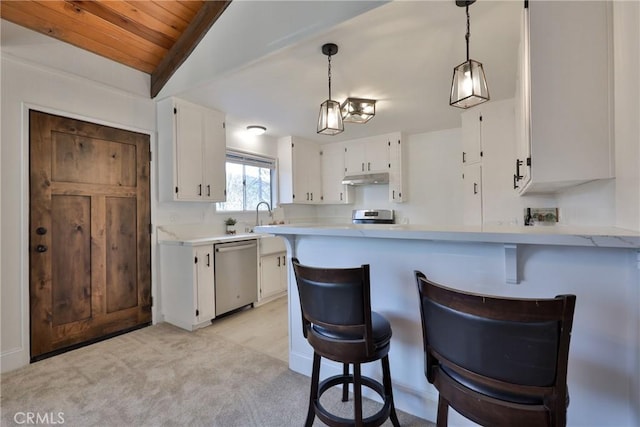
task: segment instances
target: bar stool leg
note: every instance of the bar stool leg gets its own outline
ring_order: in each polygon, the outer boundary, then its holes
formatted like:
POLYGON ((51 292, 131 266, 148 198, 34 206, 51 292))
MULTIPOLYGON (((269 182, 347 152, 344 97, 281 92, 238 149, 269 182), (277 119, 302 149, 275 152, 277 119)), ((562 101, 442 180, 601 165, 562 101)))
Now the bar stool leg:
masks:
POLYGON ((343 390, 342 401, 347 403, 348 399, 348 392, 349 382, 348 378, 349 374, 349 364, 347 363, 343 363, 343 375, 344 379, 343 384, 343 390))
POLYGON ((362 420, 362 396, 361 371, 359 363, 353 363, 354 392, 354 396, 355 426, 358 427, 363 425, 362 420))
POLYGON ((381 359, 383 374, 383 384, 386 397, 391 400, 390 411, 390 418, 392 423, 394 427, 399 427, 400 425, 397 416, 394 403, 393 396, 390 371, 390 366, 388 358, 388 354, 381 359))
POLYGON ((311 427, 313 423, 315 416, 315 403, 318 398, 319 379, 320 371, 320 366, 321 356, 315 352, 314 353, 313 365, 312 372, 311 385, 307 418, 305 423, 305 427, 311 427))

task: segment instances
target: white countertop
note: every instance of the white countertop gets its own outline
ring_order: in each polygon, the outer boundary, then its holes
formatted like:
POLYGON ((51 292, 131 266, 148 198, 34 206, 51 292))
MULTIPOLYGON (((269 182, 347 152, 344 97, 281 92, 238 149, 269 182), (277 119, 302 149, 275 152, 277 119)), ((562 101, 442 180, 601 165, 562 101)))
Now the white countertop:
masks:
POLYGON ((288 225, 272 225, 256 227, 255 232, 277 235, 293 235, 378 238, 389 239, 410 239, 444 241, 500 243, 509 244, 525 244, 630 248, 640 249, 640 233, 635 231, 612 227, 591 227, 549 226, 513 227, 505 226, 459 226, 435 227, 422 225, 384 224, 292 224, 288 225))
POLYGON ((156 228, 157 232, 157 241, 161 244, 188 246, 194 246, 246 240, 256 240, 268 236, 265 234, 254 233, 224 234, 217 233, 213 231, 209 231, 206 225, 192 224, 187 225, 175 226, 159 226, 156 228))

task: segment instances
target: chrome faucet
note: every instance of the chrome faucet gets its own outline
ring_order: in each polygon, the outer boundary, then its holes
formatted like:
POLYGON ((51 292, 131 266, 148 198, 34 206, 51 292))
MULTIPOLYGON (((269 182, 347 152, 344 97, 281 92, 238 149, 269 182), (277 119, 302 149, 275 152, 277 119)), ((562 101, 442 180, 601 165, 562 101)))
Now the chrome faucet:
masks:
POLYGON ((256 207, 256 226, 259 226, 259 213, 258 208, 259 210, 260 205, 265 204, 267 207, 268 212, 270 217, 273 217, 273 214, 270 206, 268 202, 264 201, 262 201, 258 203, 256 207))

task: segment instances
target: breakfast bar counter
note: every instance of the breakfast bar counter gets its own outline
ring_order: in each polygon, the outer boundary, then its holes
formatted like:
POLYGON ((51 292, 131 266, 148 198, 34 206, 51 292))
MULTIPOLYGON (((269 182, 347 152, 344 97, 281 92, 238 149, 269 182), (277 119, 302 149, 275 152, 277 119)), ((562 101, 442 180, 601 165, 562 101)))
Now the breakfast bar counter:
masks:
MULTIPOLYGON (((509 227, 431 227, 415 225, 317 224, 259 226, 256 231, 285 237, 289 257, 297 256, 302 264, 329 267, 349 267, 370 264, 372 309, 381 313, 391 322, 393 332, 390 359, 395 401, 397 408, 434 422, 437 405, 437 392, 425 379, 420 316, 414 270, 420 270, 432 280, 447 286, 478 293, 527 298, 546 298, 561 294, 575 294, 577 299, 569 361, 568 382, 571 398, 568 414, 568 426, 640 426, 640 233, 614 228, 574 228, 559 226, 509 227)), ((312 350, 302 335, 300 310, 295 278, 289 269, 289 293, 290 369, 307 375, 311 373, 312 350)), ((378 364, 363 365, 363 374, 381 379, 378 364)), ((337 364, 325 363, 321 373, 323 377, 339 373, 341 369, 337 364)), ((450 425, 474 425, 450 410, 450 425)))

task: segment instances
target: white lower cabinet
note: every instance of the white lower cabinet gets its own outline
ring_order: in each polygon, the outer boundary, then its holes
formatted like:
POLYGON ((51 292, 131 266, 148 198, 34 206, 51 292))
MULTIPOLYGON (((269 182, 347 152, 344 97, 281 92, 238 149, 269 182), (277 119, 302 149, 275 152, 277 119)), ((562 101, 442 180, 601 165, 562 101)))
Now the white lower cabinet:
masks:
POLYGON ((189 246, 162 244, 160 248, 160 276, 161 288, 160 303, 164 321, 190 331, 208 325, 215 316, 215 295, 213 245, 189 246))
POLYGON ((265 255, 260 258, 260 288, 259 299, 261 300, 285 293, 287 290, 287 271, 286 252, 280 252, 280 253, 265 255))
POLYGON ((270 236, 259 239, 259 254, 260 258, 259 267, 260 271, 259 276, 260 280, 259 285, 259 303, 273 299, 286 293, 288 286, 288 272, 286 247, 282 237, 270 236))

